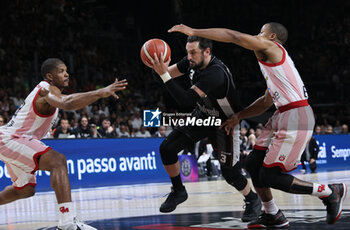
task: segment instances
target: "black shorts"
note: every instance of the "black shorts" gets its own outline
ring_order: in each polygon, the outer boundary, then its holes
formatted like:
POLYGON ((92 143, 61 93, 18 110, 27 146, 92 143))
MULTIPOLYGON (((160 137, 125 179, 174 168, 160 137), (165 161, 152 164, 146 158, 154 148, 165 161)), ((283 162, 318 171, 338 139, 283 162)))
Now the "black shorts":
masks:
POLYGON ((224 129, 219 129, 219 127, 213 126, 206 127, 204 126, 178 126, 174 129, 178 131, 182 134, 186 136, 195 143, 203 139, 204 138, 208 137, 209 142, 212 144, 213 148, 217 153, 217 158, 222 165, 229 167, 233 167, 239 160, 240 153, 239 134, 239 129, 238 125, 232 135, 227 135, 224 129))

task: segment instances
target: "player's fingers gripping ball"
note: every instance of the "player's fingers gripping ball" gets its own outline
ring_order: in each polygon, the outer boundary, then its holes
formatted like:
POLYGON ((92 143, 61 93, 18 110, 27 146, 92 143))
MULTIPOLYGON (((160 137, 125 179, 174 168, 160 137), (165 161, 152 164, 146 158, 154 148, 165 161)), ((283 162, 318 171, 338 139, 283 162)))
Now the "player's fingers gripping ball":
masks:
POLYGON ((152 59, 156 58, 155 57, 154 54, 155 52, 157 56, 160 61, 163 57, 164 58, 164 63, 168 61, 171 55, 171 50, 168 44, 164 41, 160 39, 151 39, 144 43, 144 44, 141 48, 140 54, 142 62, 148 67, 152 67, 152 59), (164 53, 162 58, 161 53, 164 53))

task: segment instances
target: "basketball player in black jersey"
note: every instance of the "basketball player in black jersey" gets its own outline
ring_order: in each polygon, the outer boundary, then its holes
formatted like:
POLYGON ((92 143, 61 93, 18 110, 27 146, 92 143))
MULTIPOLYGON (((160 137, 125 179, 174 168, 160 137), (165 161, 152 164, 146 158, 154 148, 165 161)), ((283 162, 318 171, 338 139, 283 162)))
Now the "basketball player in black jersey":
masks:
MULTIPOLYGON (((211 117, 219 118, 223 122, 230 116, 240 110, 238 97, 236 88, 233 81, 231 73, 224 63, 211 54, 212 44, 211 40, 199 37, 188 37, 186 46, 187 56, 174 65, 169 66, 170 60, 164 63, 164 60, 159 60, 155 54, 155 58, 152 62, 154 71, 159 74, 169 92, 179 105, 185 107, 196 106, 191 115, 197 118, 204 119, 211 117), (174 78, 188 73, 192 83, 192 87, 186 90, 176 83, 173 79, 174 78)), ((171 212, 176 209, 177 205, 183 202, 187 199, 187 193, 180 176, 180 166, 177 155, 182 149, 207 137, 215 150, 219 153, 219 159, 223 176, 227 182, 238 190, 245 198, 246 207, 243 215, 242 220, 246 222, 256 219, 260 213, 261 207, 261 202, 257 194, 252 191, 246 178, 240 173, 240 169, 237 163, 239 160, 239 127, 237 126, 233 132, 228 135, 217 126, 177 126, 162 143, 160 147, 160 152, 163 164, 170 177, 173 186, 170 194, 160 208, 160 212, 171 212)))

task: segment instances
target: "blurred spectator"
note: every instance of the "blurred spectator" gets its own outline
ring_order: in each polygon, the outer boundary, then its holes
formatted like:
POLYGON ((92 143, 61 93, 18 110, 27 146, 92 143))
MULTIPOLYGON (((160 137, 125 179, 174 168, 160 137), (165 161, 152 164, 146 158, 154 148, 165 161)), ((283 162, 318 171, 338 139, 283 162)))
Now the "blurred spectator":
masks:
MULTIPOLYGON (((118 134, 120 129, 120 125, 124 122, 121 121, 123 121, 121 116, 117 116, 116 114, 116 118, 115 116, 113 125, 114 126, 116 130, 116 132, 118 135, 119 136, 119 134, 118 134)), ((111 113, 114 114, 116 113, 111 113)))
POLYGON ((129 138, 130 136, 130 134, 128 130, 128 126, 126 124, 122 123, 120 123, 119 131, 118 129, 117 131, 118 137, 121 138, 129 138))
POLYGON ((315 127, 314 134, 316 135, 320 135, 321 133, 321 126, 317 125, 315 127))
POLYGON ((73 115, 73 116, 70 120, 69 125, 70 123, 70 127, 74 132, 74 128, 75 129, 79 126, 79 122, 77 118, 73 115))
POLYGON ((302 168, 302 172, 305 173, 306 173, 306 167, 305 162, 308 162, 311 172, 313 173, 315 172, 317 167, 316 160, 318 159, 319 147, 314 137, 311 137, 310 141, 308 142, 304 151, 301 157, 302 168))
POLYGON ((5 124, 5 120, 3 116, 1 114, 0 117, 0 126, 3 126, 5 124))
POLYGON ((103 119, 102 124, 97 130, 97 133, 98 137, 103 138, 110 138, 117 137, 117 135, 114 129, 111 125, 111 123, 109 119, 103 119))
POLYGON ((255 130, 252 127, 250 130, 249 128, 249 133, 247 147, 246 149, 249 151, 251 151, 253 148, 256 142, 255 130))
POLYGON ((341 134, 349 134, 348 129, 348 125, 344 124, 342 126, 342 130, 341 134))
POLYGON ((213 168, 212 170, 211 155, 211 153, 208 153, 208 149, 207 146, 209 143, 208 144, 208 139, 207 137, 199 141, 198 150, 198 156, 197 160, 200 162, 203 158, 204 159, 206 167, 206 173, 208 177, 212 176, 213 172, 212 173, 213 168))
POLYGON ((140 117, 140 112, 136 112, 134 117, 131 122, 132 128, 136 130, 140 130, 142 125, 142 121, 143 123, 141 116, 140 117))
POLYGON ((240 122, 240 126, 241 128, 244 127, 248 130, 250 128, 250 124, 245 120, 243 120, 240 122))
POLYGON ((101 113, 100 115, 99 110, 99 108, 97 104, 93 104, 91 107, 91 109, 90 114, 89 114, 91 118, 95 120, 96 118, 96 120, 100 120, 101 113))
POLYGON ((43 135, 43 139, 49 139, 53 138, 53 130, 52 127, 44 137, 43 135))
POLYGON ((334 126, 333 130, 334 134, 340 134, 342 130, 342 128, 341 124, 339 120, 336 120, 335 126, 334 126))
POLYGON ((14 96, 10 96, 10 98, 14 103, 16 109, 20 107, 24 102, 24 100, 21 93, 19 92, 14 96))
POLYGON ((60 126, 57 127, 53 132, 54 139, 55 138, 71 138, 73 133, 70 127, 69 126, 68 120, 64 118, 62 118, 60 122, 60 126))
POLYGON ((143 126, 141 126, 140 130, 135 133, 135 137, 141 137, 145 138, 147 137, 151 137, 151 135, 149 131, 143 126))
POLYGON ((76 127, 73 131, 74 134, 76 138, 88 138, 97 137, 97 133, 94 133, 92 130, 91 126, 89 126, 88 118, 86 116, 82 116, 80 119, 78 127, 76 127))
POLYGON ((162 138, 166 137, 166 133, 167 129, 165 126, 160 126, 156 132, 151 136, 156 137, 164 137, 162 138))
POLYGON ((240 134, 239 138, 240 144, 240 152, 243 153, 246 151, 248 142, 248 137, 246 136, 247 134, 247 129, 245 127, 241 127, 240 130, 240 134))
POLYGON ((4 98, 2 98, 2 103, 0 109, 1 111, 8 112, 10 108, 10 104, 6 93, 4 98))
POLYGON ((100 115, 103 114, 107 117, 111 116, 110 115, 109 109, 107 105, 106 107, 106 103, 103 99, 102 102, 101 102, 99 111, 98 111, 100 115))
POLYGON ((12 101, 10 101, 10 105, 8 113, 12 116, 16 111, 17 110, 15 106, 12 101))
POLYGON ((255 137, 257 138, 261 135, 263 127, 264 126, 257 126, 255 130, 255 137))
POLYGON ((325 134, 334 134, 333 129, 334 128, 330 125, 327 125, 326 127, 325 134))
POLYGON ((99 117, 93 117, 91 118, 89 123, 94 124, 95 124, 95 125, 97 129, 100 124, 99 120, 100 121, 99 117))

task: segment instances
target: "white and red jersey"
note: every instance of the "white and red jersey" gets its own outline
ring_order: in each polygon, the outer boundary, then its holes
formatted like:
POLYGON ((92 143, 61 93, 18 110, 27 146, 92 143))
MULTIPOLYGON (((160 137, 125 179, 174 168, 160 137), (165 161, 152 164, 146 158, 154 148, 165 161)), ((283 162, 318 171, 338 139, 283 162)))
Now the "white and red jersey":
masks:
POLYGON ((259 66, 266 81, 269 92, 273 99, 276 108, 284 108, 292 106, 292 107, 296 107, 308 105, 307 101, 308 97, 306 89, 302 80, 292 60, 286 51, 280 44, 276 43, 283 51, 283 57, 281 61, 277 63, 267 63, 262 61, 258 59, 259 66))
POLYGON ((277 109, 263 129, 256 142, 254 149, 268 150, 263 165, 268 168, 278 166, 284 171, 288 172, 296 168, 300 160, 301 155, 307 143, 312 135, 315 121, 312 109, 307 100, 308 96, 302 80, 293 62, 284 48, 280 44, 276 43, 283 50, 283 57, 281 61, 277 63, 268 63, 258 60, 262 72, 265 78, 269 92, 273 99, 275 105, 277 109))
POLYGON ((50 85, 47 81, 41 81, 26 98, 24 104, 21 105, 15 113, 10 121, 5 125, 0 128, 0 134, 13 137, 21 137, 23 136, 33 138, 39 140, 43 138, 48 132, 52 126, 56 121, 58 113, 58 108, 53 113, 49 115, 45 115, 39 114, 35 107, 35 102, 41 89, 43 88, 48 90, 50 85))

